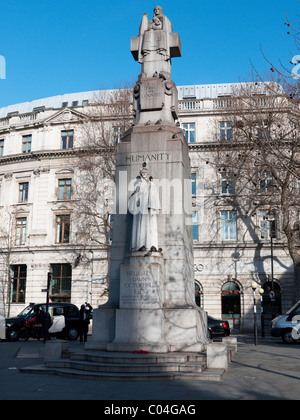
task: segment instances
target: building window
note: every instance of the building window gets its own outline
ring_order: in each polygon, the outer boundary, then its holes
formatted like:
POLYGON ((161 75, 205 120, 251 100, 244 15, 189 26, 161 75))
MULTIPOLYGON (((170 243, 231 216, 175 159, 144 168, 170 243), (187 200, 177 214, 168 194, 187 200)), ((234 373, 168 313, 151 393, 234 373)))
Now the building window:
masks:
POLYGON ((222 319, 237 319, 241 318, 241 296, 240 287, 236 283, 232 281, 228 281, 223 285, 222 290, 222 319))
POLYGON ((27 266, 25 265, 13 265, 11 266, 10 267, 10 302, 13 303, 25 303, 26 275, 27 277, 27 266))
POLYGON ((31 151, 32 135, 24 135, 26 136, 22 136, 22 149, 23 153, 30 153, 31 151))
POLYGON ((56 243, 69 243, 70 229, 70 215, 60 215, 56 216, 56 243))
POLYGON ((61 136, 61 148, 64 150, 73 148, 73 144, 74 130, 70 130, 66 131, 62 131, 61 136))
POLYGON ((84 106, 88 105, 89 101, 87 100, 82 100, 82 106, 84 106))
POLYGON ((68 107, 68 102, 63 102, 62 104, 62 108, 64 108, 68 107))
POLYGON ((191 184, 192 194, 194 197, 197 193, 197 187, 196 189, 197 183, 197 177, 196 173, 191 173, 191 184))
POLYGON ((25 245, 26 241, 26 233, 27 223, 27 219, 26 217, 16 218, 16 245, 25 245))
POLYGON ((257 135, 258 139, 262 141, 265 140, 270 140, 271 138, 269 122, 268 120, 265 120, 261 122, 258 122, 257 135))
POLYGON ((32 112, 37 113, 37 112, 41 112, 45 110, 45 106, 39 106, 41 107, 37 107, 33 108, 32 112))
POLYGON ((235 193, 235 182, 227 175, 222 175, 221 184, 221 191, 223 195, 234 195, 235 193))
POLYGON ((120 143, 122 134, 123 134, 123 131, 122 131, 120 126, 117 126, 113 127, 113 144, 117 144, 120 143))
POLYGON ((223 141, 232 141, 233 139, 232 125, 231 122, 226 121, 224 122, 220 122, 220 140, 223 141))
POLYGON ((195 124, 193 123, 189 123, 187 124, 183 124, 183 130, 185 138, 188 143, 195 143, 195 124))
POLYGON ((19 111, 15 111, 7 113, 7 117, 13 117, 18 115, 19 113, 19 111))
POLYGON ((52 278, 50 290, 50 295, 52 302, 70 302, 71 296, 71 287, 72 273, 72 269, 70 264, 51 264, 52 272, 52 278))
POLYGON ((192 220, 193 236, 193 240, 195 240, 197 241, 199 237, 198 234, 198 214, 197 212, 193 212, 192 216, 192 220))
POLYGON ((4 139, 1 139, 0 142, 0 156, 1 158, 4 154, 4 139))
POLYGON ((72 107, 77 107, 78 105, 78 101, 73 101, 72 103, 72 107))
POLYGON ((19 203, 26 203, 28 202, 28 198, 29 184, 28 182, 23 182, 25 183, 19 183, 19 203))
POLYGON ((221 239, 224 240, 236 240, 237 238, 237 218, 236 211, 221 211, 221 239))
POLYGON ((300 195, 300 181, 299 179, 295 179, 295 194, 300 195))
POLYGON ((260 192, 263 194, 267 194, 272 192, 273 183, 273 179, 272 174, 271 174, 268 172, 262 172, 260 180, 260 192))
POLYGON ((260 210, 260 216, 259 214, 260 220, 260 231, 261 239, 266 239, 268 240, 272 238, 276 238, 277 234, 276 222, 275 215, 274 211, 271 218, 270 215, 268 211, 266 210, 260 210))
POLYGON ((58 182, 59 186, 58 189, 58 199, 61 200, 67 200, 71 199, 71 191, 72 179, 60 179, 58 182))

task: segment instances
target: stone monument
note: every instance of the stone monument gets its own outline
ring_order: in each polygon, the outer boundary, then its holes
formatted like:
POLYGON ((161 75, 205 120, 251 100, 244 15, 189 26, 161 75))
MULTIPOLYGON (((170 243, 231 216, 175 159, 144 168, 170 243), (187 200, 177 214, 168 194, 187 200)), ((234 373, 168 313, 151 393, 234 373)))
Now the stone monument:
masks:
POLYGON ((92 338, 85 347, 112 351, 132 351, 145 350, 151 352, 202 351, 207 343, 207 316, 195 303, 195 296, 191 201, 190 164, 188 146, 182 131, 176 122, 178 111, 177 89, 171 78, 171 58, 181 56, 181 45, 178 33, 172 33, 172 25, 158 5, 154 10, 153 19, 148 20, 147 13, 143 15, 138 36, 131 39, 131 52, 135 60, 141 64, 141 71, 133 93, 135 122, 126 133, 118 146, 116 168, 117 203, 113 229, 109 279, 109 301, 94 311, 92 338))

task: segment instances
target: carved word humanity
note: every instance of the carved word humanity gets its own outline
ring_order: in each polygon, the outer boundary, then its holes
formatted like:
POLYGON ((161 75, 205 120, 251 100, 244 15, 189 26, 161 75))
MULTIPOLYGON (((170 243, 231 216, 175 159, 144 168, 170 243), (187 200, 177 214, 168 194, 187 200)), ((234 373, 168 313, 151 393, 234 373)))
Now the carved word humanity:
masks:
POLYGON ((143 155, 135 154, 127 155, 126 158, 126 163, 136 163, 141 162, 164 161, 169 161, 170 155, 172 154, 163 152, 164 153, 144 154, 143 155))

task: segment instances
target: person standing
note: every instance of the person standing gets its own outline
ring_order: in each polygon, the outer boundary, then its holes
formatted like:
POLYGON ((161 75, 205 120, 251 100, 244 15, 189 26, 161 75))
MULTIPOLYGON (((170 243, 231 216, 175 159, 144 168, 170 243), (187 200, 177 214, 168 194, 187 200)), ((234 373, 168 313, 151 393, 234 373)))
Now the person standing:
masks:
POLYGON ((93 309, 91 305, 87 303, 86 303, 82 305, 81 304, 79 321, 80 335, 80 343, 87 342, 87 336, 90 322, 90 318, 91 312, 93 309))

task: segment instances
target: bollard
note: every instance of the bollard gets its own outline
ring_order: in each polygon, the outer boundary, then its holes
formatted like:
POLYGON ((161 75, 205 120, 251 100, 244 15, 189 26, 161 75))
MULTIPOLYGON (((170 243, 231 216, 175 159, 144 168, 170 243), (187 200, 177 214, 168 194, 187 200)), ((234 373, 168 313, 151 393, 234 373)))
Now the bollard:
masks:
POLYGON ((227 370, 228 368, 228 363, 227 346, 226 344, 218 343, 211 343, 207 345, 207 368, 210 369, 222 369, 227 370))
POLYGON ((45 361, 60 359, 62 358, 62 353, 68 349, 68 344, 66 341, 60 340, 51 340, 46 342, 45 347, 45 357, 44 355, 45 361))
POLYGON ((231 347, 233 347, 235 353, 237 353, 237 338, 235 337, 223 337, 222 339, 222 343, 227 345, 231 347))

